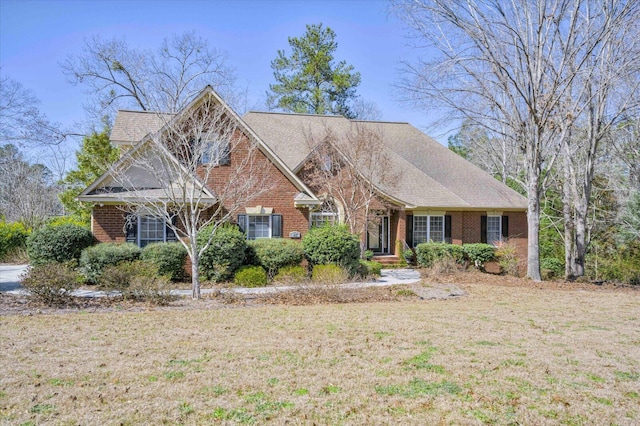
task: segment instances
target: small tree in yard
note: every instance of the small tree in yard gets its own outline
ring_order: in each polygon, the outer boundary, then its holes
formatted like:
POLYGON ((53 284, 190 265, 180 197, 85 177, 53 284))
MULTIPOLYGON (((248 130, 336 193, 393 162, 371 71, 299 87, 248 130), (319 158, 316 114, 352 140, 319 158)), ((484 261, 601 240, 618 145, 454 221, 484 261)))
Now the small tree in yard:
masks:
MULTIPOLYGON (((312 153, 310 161, 304 166, 303 173, 307 176, 311 189, 318 194, 325 194, 340 203, 344 212, 343 220, 353 234, 365 235, 376 206, 386 207, 380 191, 388 192, 394 188, 400 176, 389 165, 390 159, 384 147, 382 130, 373 123, 357 122, 351 124, 347 132, 338 134, 328 127, 320 134, 308 134, 306 138, 312 153)), ((364 238, 361 242, 361 253, 365 254, 364 238)))
POLYGON ((124 205, 123 209, 129 212, 162 218, 185 248, 191 261, 192 291, 193 298, 200 298, 199 262, 202 255, 209 247, 215 232, 211 232, 206 240, 198 239, 198 232, 206 226, 213 227, 213 231, 223 223, 228 222, 241 207, 272 188, 265 169, 270 165, 262 156, 257 145, 246 137, 238 127, 239 117, 208 87, 182 112, 174 116, 159 115, 165 121, 162 129, 148 136, 127 156, 112 168, 111 174, 115 182, 113 186, 127 189, 118 193, 118 198, 124 205))

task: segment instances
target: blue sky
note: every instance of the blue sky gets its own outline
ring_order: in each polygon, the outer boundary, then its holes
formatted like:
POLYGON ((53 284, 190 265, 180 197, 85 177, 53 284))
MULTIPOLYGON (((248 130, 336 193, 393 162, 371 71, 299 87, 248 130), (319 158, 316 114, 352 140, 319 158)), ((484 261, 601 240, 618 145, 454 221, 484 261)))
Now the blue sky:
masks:
MULTIPOLYGON (((338 44, 336 58, 345 60, 361 73, 362 81, 358 91, 362 99, 376 103, 382 114, 382 120, 407 121, 422 129, 431 122, 424 112, 415 110, 398 102, 397 90, 392 86, 397 80, 401 60, 413 60, 418 53, 409 46, 406 29, 396 17, 387 15, 388 2, 383 0, 269 1, 244 0, 234 1, 157 1, 147 0, 61 1, 0 0, 0 62, 3 74, 11 76, 33 91, 41 100, 40 108, 51 120, 67 124, 81 121, 85 116, 82 105, 86 97, 82 90, 67 83, 59 65, 68 55, 80 53, 84 37, 99 33, 103 38, 124 37, 131 46, 155 49, 165 36, 190 30, 207 39, 211 46, 228 52, 228 62, 235 70, 239 85, 247 88, 251 105, 263 103, 270 83, 274 82, 270 63, 276 56, 277 49, 288 49, 287 37, 303 35, 306 24, 322 23, 336 31, 338 44)), ((442 142, 447 138, 431 128, 430 133, 442 142)))

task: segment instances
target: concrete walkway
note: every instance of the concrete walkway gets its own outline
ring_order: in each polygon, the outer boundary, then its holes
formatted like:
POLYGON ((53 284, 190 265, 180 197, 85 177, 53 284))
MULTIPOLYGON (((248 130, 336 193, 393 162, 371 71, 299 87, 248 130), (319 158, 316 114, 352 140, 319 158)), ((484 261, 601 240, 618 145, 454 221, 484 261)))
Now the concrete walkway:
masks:
MULTIPOLYGON (((343 288, 355 288, 376 287, 416 283, 420 281, 420 276, 419 272, 412 269, 383 269, 380 277, 375 280, 363 282, 347 283, 339 286, 343 288)), ((26 269, 29 265, 0 265, 0 291, 7 294, 24 295, 29 293, 19 284, 19 277, 26 269)), ((218 291, 229 292, 246 295, 254 295, 275 293, 299 288, 299 286, 267 286, 269 287, 251 288, 202 289, 201 293, 206 294, 218 291)), ((81 290, 77 290, 73 294, 79 297, 104 297, 108 295, 118 295, 118 291, 109 293, 103 291, 81 290)), ((188 297, 192 294, 191 290, 172 290, 171 293, 178 296, 188 297)))

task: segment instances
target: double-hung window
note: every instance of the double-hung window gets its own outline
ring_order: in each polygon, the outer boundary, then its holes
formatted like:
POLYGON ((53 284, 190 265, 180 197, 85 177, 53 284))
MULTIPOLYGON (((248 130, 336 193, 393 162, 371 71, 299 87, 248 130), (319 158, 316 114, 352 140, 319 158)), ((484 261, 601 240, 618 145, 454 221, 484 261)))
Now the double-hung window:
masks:
POLYGON ((413 242, 414 246, 424 242, 443 242, 445 231, 444 227, 445 223, 444 216, 413 215, 413 242))
POLYGON ((282 238, 282 215, 276 214, 253 214, 243 214, 238 216, 238 225, 242 231, 246 234, 247 239, 251 240, 265 238, 282 238))
POLYGON ((339 223, 339 215, 338 210, 334 202, 330 200, 325 200, 321 207, 320 211, 312 212, 310 214, 310 227, 321 227, 327 225, 333 225, 339 223))
POLYGON ((491 245, 495 245, 500 243, 502 234, 501 226, 502 220, 502 216, 487 216, 487 243, 491 245))
POLYGON ((126 241, 137 245, 142 248, 151 243, 177 241, 176 235, 171 228, 167 226, 164 219, 150 215, 139 215, 131 214, 126 217, 125 236, 126 241))

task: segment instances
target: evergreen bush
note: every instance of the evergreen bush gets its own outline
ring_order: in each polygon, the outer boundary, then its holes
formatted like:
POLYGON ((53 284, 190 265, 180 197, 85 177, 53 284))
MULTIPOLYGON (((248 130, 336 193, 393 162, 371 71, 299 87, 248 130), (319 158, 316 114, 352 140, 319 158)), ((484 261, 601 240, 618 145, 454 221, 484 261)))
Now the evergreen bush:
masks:
POLYGON ((91 284, 97 284, 104 269, 108 266, 113 266, 126 261, 130 262, 139 259, 141 250, 138 246, 132 243, 102 243, 85 249, 80 257, 80 269, 87 282, 91 284))
POLYGON ((489 262, 495 259, 495 247, 491 245, 482 243, 475 243, 473 244, 464 244, 462 248, 467 259, 477 268, 483 271, 485 263, 489 262))
POLYGON ((415 249, 416 253, 416 261, 418 266, 428 268, 433 266, 434 262, 445 257, 451 258, 455 263, 462 264, 464 261, 464 254, 463 247, 459 245, 445 243, 427 242, 416 245, 415 249))
POLYGON ((249 257, 254 265, 262 266, 267 272, 268 277, 272 278, 282 267, 289 266, 299 265, 303 259, 304 255, 304 251, 302 245, 299 241, 282 239, 259 239, 248 242, 249 253, 249 257))
POLYGON ((168 276, 159 274, 158 267, 151 263, 138 260, 121 262, 115 265, 106 266, 100 277, 99 283, 102 289, 109 291, 118 291, 124 299, 138 301, 144 301, 159 305, 165 305, 176 298, 171 293, 170 281, 168 276))
POLYGON ((274 281, 280 283, 297 283, 305 281, 307 278, 307 271, 302 266, 298 265, 293 266, 289 265, 291 266, 286 266, 279 269, 277 274, 273 278, 274 281))
POLYGON ((374 261, 360 260, 360 270, 359 274, 364 278, 375 276, 381 276, 382 265, 380 262, 374 261))
POLYGON ((565 271, 565 262, 559 259, 555 258, 541 258, 540 261, 541 277, 546 280, 562 277, 565 271))
POLYGON ((209 226, 202 229, 198 235, 198 243, 201 248, 211 237, 211 242, 209 246, 201 256, 199 261, 199 265, 201 277, 205 280, 210 280, 218 282, 230 280, 234 274, 244 263, 247 246, 245 235, 235 226, 225 224, 214 230, 214 226, 209 226))
POLYGON ((175 242, 168 243, 158 243, 150 244, 144 247, 140 255, 141 260, 152 264, 157 267, 159 275, 168 276, 171 281, 182 281, 186 276, 184 266, 187 255, 187 251, 181 243, 175 242))
POLYGON ((240 268, 236 273, 234 279, 234 284, 238 286, 245 287, 263 287, 267 285, 267 274, 264 268, 260 266, 251 266, 247 265, 240 268))
POLYGON ((58 226, 54 226, 46 225, 32 232, 27 239, 27 252, 32 265, 38 265, 55 262, 61 263, 79 259, 83 250, 94 243, 94 238, 90 230, 85 227, 72 224, 63 224, 58 226))
POLYGON ((360 248, 360 239, 358 235, 351 234, 345 225, 333 225, 313 228, 303 237, 302 242, 306 258, 312 266, 316 265, 333 264, 341 266, 352 276, 356 274, 359 268, 360 248))

